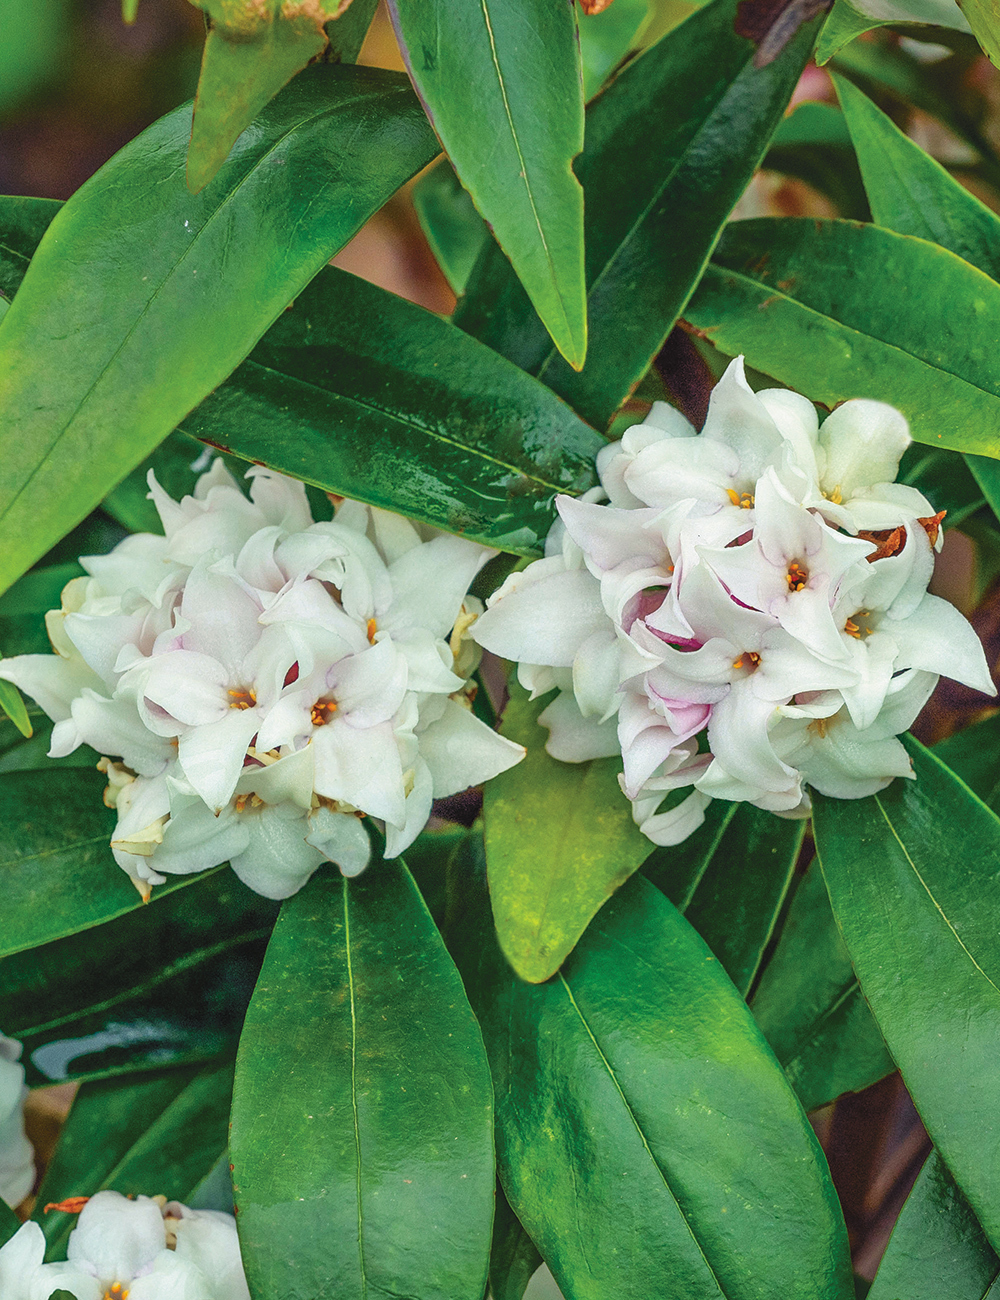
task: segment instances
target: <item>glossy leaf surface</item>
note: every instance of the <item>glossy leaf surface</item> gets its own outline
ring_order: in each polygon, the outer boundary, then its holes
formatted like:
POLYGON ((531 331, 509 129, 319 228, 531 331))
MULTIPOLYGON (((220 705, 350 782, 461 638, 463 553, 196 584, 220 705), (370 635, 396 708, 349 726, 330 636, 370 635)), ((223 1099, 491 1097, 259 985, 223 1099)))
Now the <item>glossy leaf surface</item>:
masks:
POLYGON ((588 109, 586 146, 577 168, 587 196, 586 245, 590 349, 588 362, 579 375, 558 357, 514 279, 494 249, 483 254, 454 320, 540 378, 594 425, 602 428, 647 369, 697 282, 720 229, 756 167, 810 53, 817 24, 803 28, 774 63, 763 69, 752 68, 753 44, 733 32, 734 0, 715 0, 627 66, 588 109))
MULTIPOLYGON (((5 903, 0 928, 0 957, 84 930, 142 906, 138 893, 113 858, 109 845, 116 817, 102 802, 106 781, 99 773, 72 769, 46 771, 12 772, 0 777, 0 889, 5 903)), ((189 885, 192 879, 181 875, 156 888, 154 900, 189 885)))
POLYGON ((152 903, 104 924, 0 959, 0 1021, 8 1033, 24 1042, 29 1085, 131 1070, 217 1055, 236 1040, 278 906, 247 889, 228 868, 196 877, 185 889, 162 896, 155 892, 152 903))
POLYGON ((537 1244, 563 1292, 580 1300, 725 1297, 845 1297, 851 1292, 845 1233, 825 1163, 810 1126, 741 998, 701 939, 664 896, 641 877, 634 877, 601 910, 555 980, 532 986, 516 979, 490 937, 488 916, 456 927, 459 958, 484 1029, 497 1094, 499 1171, 511 1204, 537 1244))
POLYGON ((0 200, 0 294, 11 299, 19 287, 31 258, 44 233, 62 205, 56 200, 11 196, 3 196, 0 200))
POLYGON ((493 1205, 492 1089, 481 1037, 458 975, 408 872, 400 863, 375 861, 354 881, 324 869, 282 907, 241 1039, 234 1099, 231 1144, 239 1227, 252 1295, 265 1300, 287 1291, 293 1277, 297 1300, 374 1295, 420 1296, 422 1300, 480 1300, 485 1286, 493 1205))
POLYGON ((632 820, 631 807, 618 786, 619 759, 609 758, 569 764, 550 757, 544 749, 549 733, 535 721, 551 697, 530 702, 522 687, 513 685, 500 732, 528 749, 527 758, 487 784, 484 793, 485 840, 491 901, 500 947, 520 977, 535 983, 549 978, 561 965, 597 911, 650 854, 651 846, 632 820))
POLYGON ((934 755, 907 739, 917 780, 894 782, 884 793, 862 800, 815 799, 814 820, 817 849, 835 913, 862 988, 928 1132, 995 1245, 1000 1241, 1000 1195, 995 1173, 1000 1152, 1000 1133, 993 1121, 1000 1098, 1000 1079, 994 1067, 1000 1024, 1000 1003, 996 892, 1000 876, 1000 821, 934 755))
POLYGON ((852 397, 875 397, 898 407, 909 421, 913 436, 920 442, 997 457, 1000 443, 995 431, 1000 414, 1000 382, 993 361, 997 323, 1000 319, 1000 285, 950 252, 928 242, 869 225, 813 218, 767 218, 734 223, 725 230, 710 265, 684 315, 726 354, 746 353, 747 363, 828 407, 852 397))
POLYGON ((867 1300, 896 1300, 896 1296, 912 1300, 939 1300, 944 1295, 950 1300, 983 1300, 1000 1271, 1000 1262, 969 1206, 938 1154, 932 1151, 920 1173, 896 1223, 867 1300))
POLYGON ((493 1300, 521 1300, 531 1278, 542 1262, 537 1248, 509 1205, 499 1182, 496 1191, 496 1201, 489 1274, 490 1294, 493 1300))
POLYGON ((804 823, 781 819, 748 805, 717 800, 708 806, 704 825, 678 846, 656 849, 643 867, 643 875, 661 889, 700 934, 743 996, 748 995, 777 921, 789 887, 804 834, 804 823))
POLYGON ((110 1189, 128 1196, 164 1194, 169 1200, 185 1201, 226 1150, 233 1075, 233 1061, 222 1061, 192 1071, 180 1070, 138 1079, 102 1081, 83 1085, 75 1100, 41 1189, 34 1217, 43 1225, 50 1259, 64 1256, 66 1241, 77 1217, 58 1211, 43 1214, 45 1204, 110 1189))
POLYGON ((861 1091, 896 1068, 863 996, 831 909, 825 883, 818 864, 814 862, 795 892, 775 950, 763 973, 750 1005, 756 1019, 806 1110, 815 1110, 846 1092, 861 1091))
POLYGON ((584 280, 583 192, 570 164, 582 148, 584 127, 582 82, 573 6, 548 0, 523 0, 515 7, 498 0, 425 0, 421 5, 389 0, 390 13, 410 75, 448 157, 507 256, 557 348, 572 366, 582 366, 587 350, 587 311, 584 280))
POLYGON ((375 504, 507 550, 535 553, 553 521, 555 493, 584 491, 595 481, 593 459, 603 440, 545 387, 443 319, 350 274, 332 268, 324 271, 268 334, 244 365, 184 422, 184 430, 245 458, 258 461, 334 492, 375 504))
POLYGON ((403 181, 432 157, 437 147, 410 89, 399 74, 340 66, 318 66, 306 72, 266 108, 212 184, 195 197, 187 190, 183 173, 190 114, 185 107, 160 120, 118 154, 74 195, 52 222, 13 305, 0 323, 0 415, 5 437, 5 472, 0 489, 0 518, 7 540, 0 564, 0 588, 6 587, 156 446, 187 412, 233 369, 289 301, 403 181))

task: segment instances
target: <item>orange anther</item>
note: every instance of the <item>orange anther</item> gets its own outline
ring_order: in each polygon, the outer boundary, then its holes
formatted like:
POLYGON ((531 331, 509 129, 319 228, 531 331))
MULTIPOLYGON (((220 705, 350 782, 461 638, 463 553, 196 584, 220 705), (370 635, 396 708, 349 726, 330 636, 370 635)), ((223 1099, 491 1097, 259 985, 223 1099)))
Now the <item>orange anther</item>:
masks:
POLYGON ((377 630, 377 622, 374 618, 370 618, 367 622, 367 637, 370 644, 374 644, 375 637, 377 630))
POLYGON ((43 1213, 47 1214, 53 1210, 74 1214, 79 1214, 90 1199, 89 1197, 74 1197, 55 1203, 49 1203, 44 1206, 43 1213))

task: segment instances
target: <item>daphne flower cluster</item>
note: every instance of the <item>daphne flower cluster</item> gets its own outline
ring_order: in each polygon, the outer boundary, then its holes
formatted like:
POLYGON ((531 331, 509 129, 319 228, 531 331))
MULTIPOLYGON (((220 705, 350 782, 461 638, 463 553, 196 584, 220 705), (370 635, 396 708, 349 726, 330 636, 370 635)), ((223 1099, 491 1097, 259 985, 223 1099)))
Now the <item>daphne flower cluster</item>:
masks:
POLYGON ((621 783, 641 830, 656 844, 677 844, 701 823, 709 798, 744 800, 787 816, 808 815, 808 787, 837 798, 865 797, 913 771, 897 735, 910 725, 943 674, 993 696, 983 650, 972 628, 952 605, 927 593, 942 521, 918 490, 894 481, 910 435, 903 415, 885 404, 861 399, 844 403, 820 425, 812 402, 787 390, 751 391, 738 358, 716 385, 701 434, 664 402, 597 457, 602 488, 579 500, 562 496, 545 557, 507 579, 472 633, 483 647, 518 662, 521 682, 536 695, 560 688, 539 719, 549 730, 548 752, 569 762, 622 753, 621 783))
POLYGON ((19 1063, 21 1044, 0 1034, 0 1199, 12 1207, 17 1206, 31 1191, 35 1177, 33 1152, 25 1134, 23 1114, 24 1101, 27 1095, 24 1067, 19 1063))
POLYGON ((69 1238, 66 1263, 44 1263, 45 1240, 39 1224, 28 1221, 0 1250, 0 1295, 6 1300, 43 1300, 55 1291, 64 1291, 78 1300, 249 1300, 233 1215, 212 1211, 196 1211, 162 1197, 129 1199, 114 1191, 101 1191, 93 1197, 57 1207, 83 1212, 69 1238))
POLYGON ((384 823, 388 857, 399 855, 425 825, 433 800, 480 782, 516 763, 524 752, 479 721, 469 708, 477 649, 465 635, 482 606, 466 593, 473 577, 494 552, 457 537, 426 530, 387 512, 344 500, 330 522, 313 522, 303 484, 254 466, 248 500, 219 459, 188 497, 175 503, 150 475, 150 489, 166 535, 134 534, 107 555, 82 559, 87 576, 73 580, 45 622, 56 653, 0 660, 0 676, 26 690, 55 722, 50 753, 61 757, 84 743, 99 751, 109 783, 105 799, 119 814, 111 845, 116 859, 144 895, 167 874, 199 871, 227 861, 250 887, 273 899, 298 891, 324 859, 353 876, 369 862, 370 842, 360 818, 367 815, 384 823))

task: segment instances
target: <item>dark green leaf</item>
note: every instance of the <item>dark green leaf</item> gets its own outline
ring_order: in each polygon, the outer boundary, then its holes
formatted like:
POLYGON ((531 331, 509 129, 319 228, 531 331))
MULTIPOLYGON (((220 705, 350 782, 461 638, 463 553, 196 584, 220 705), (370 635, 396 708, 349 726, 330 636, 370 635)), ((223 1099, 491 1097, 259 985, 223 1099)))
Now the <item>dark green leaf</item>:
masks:
POLYGON ((995 715, 950 736, 934 747, 934 754, 964 781, 983 802, 995 812, 1000 813, 1000 715, 995 715))
POLYGON ((834 105, 804 100, 783 118, 773 136, 763 163, 763 168, 798 178, 828 197, 842 216, 858 219, 868 219, 870 213, 860 173, 843 114, 834 105))
POLYGON ((491 1084, 480 1035, 460 980, 407 869, 399 863, 376 861, 355 881, 324 870, 283 905, 243 1032, 238 1063, 231 1142, 238 1220, 251 1293, 262 1300, 288 1293, 290 1276, 302 1300, 335 1300, 367 1294, 439 1300, 480 1300, 486 1281, 494 1191, 491 1084))
POLYGON ((1000 1153, 1000 1131, 993 1121, 1000 1101, 1000 1078, 995 1068, 1000 1022, 997 889, 1000 878, 1000 821, 935 756, 907 738, 917 780, 896 780, 885 792, 864 800, 813 799, 816 843, 836 916, 863 991, 926 1127, 994 1244, 1000 1241, 1000 1191, 995 1174, 1000 1153))
POLYGON ((443 157, 419 179, 412 191, 414 205, 419 221, 433 253, 453 292, 459 297, 464 291, 471 271, 484 246, 490 239, 488 228, 476 211, 472 198, 462 186, 448 159, 443 157))
POLYGON ((541 1255, 509 1205, 499 1182, 496 1189, 496 1200, 489 1274, 491 1300, 521 1300, 531 1278, 542 1262, 541 1255))
POLYGON ((901 1211, 869 1294, 869 1300, 942 1300, 982 1300, 1000 1271, 1000 1261, 939 1156, 932 1151, 901 1211))
POLYGON ((6 656, 29 654, 51 653, 52 647, 46 631, 44 619, 45 613, 61 607, 61 594, 67 583, 84 572, 79 564, 71 562, 33 570, 24 575, 0 597, 0 643, 6 656))
POLYGON ((879 1030, 865 1002, 831 910, 826 886, 817 863, 812 866, 797 888, 774 953, 764 970, 751 1003, 753 1013, 806 1110, 814 1110, 848 1091, 860 1091, 892 1071, 894 1064, 879 1030))
POLYGON ((77 1217, 58 1210, 45 1215, 43 1206, 77 1196, 90 1196, 108 1188, 129 1196, 165 1195, 167 1199, 185 1201, 226 1150, 233 1072, 231 1060, 192 1069, 174 1070, 137 1079, 115 1079, 82 1084, 41 1187, 34 1216, 42 1225, 47 1241, 49 1258, 65 1258, 66 1241, 77 1217))
POLYGON ((601 428, 641 378, 675 322, 700 275, 720 229, 757 166, 811 50, 818 24, 807 24, 775 61, 762 70, 752 67, 753 45, 733 32, 736 0, 715 0, 631 63, 588 109, 586 146, 577 168, 587 197, 587 270, 590 359, 579 375, 559 358, 496 250, 484 251, 454 320, 549 385, 592 423, 601 428))
MULTIPOLYGON (((139 894, 114 860, 109 845, 116 818, 114 812, 105 807, 102 796, 107 781, 98 773, 77 769, 59 769, 48 771, 10 772, 0 778, 0 892, 4 898, 3 918, 0 922, 0 958, 81 931, 141 907, 139 894)), ((180 876, 155 889, 154 901, 191 884, 192 877, 180 876)))
POLYGON ((356 63, 378 6, 378 0, 352 0, 347 9, 340 13, 339 17, 327 22, 326 29, 330 44, 329 56, 336 61, 347 63, 356 63))
POLYGON ((634 877, 604 906, 556 978, 540 986, 523 983, 509 970, 491 937, 488 914, 455 927, 460 959, 486 1038, 497 1093, 498 1165, 507 1196, 567 1296, 580 1300, 646 1300, 663 1295, 688 1300, 773 1296, 818 1300, 852 1294, 845 1231, 825 1163, 811 1128, 742 999, 701 939, 664 896, 641 877, 634 877))
POLYGON ((0 1199, 0 1247, 19 1230, 21 1225, 15 1214, 5 1202, 0 1199))
POLYGON ((1000 380, 993 362, 1000 309, 1000 286, 957 256, 933 244, 869 225, 810 218, 745 220, 728 226, 686 314, 686 318, 726 354, 745 353, 748 363, 828 407, 850 397, 874 397, 897 406, 908 419, 914 438, 929 445, 999 456, 1000 380))
POLYGON ((12 299, 27 270, 28 264, 38 244, 52 220, 62 205, 56 200, 9 196, 4 196, 0 201, 0 293, 12 299))
POLYGON ((247 889, 229 870, 198 876, 186 887, 107 923, 0 960, 0 1025, 24 1042, 29 1085, 148 1068, 151 1064, 205 1058, 234 1045, 278 906, 247 889))
POLYGON ((17 687, 9 682, 3 680, 0 684, 0 709, 14 724, 24 737, 30 738, 32 734, 32 725, 29 718, 27 707, 17 687))
POLYGON ((310 68, 270 104, 214 182, 196 197, 188 192, 182 172, 190 119, 187 107, 166 116, 121 151, 65 204, 47 231, 12 307, 0 323, 0 415, 5 470, 0 488, 0 516, 6 540, 0 563, 0 589, 5 588, 155 447, 188 411, 230 372, 289 301, 404 180, 432 157, 437 147, 411 91, 400 74, 335 65, 310 68))
POLYGON ((535 983, 547 979, 558 969, 600 907, 648 856, 652 846, 637 828, 618 783, 621 760, 609 758, 569 764, 550 757, 544 749, 549 733, 535 721, 550 698, 530 702, 524 689, 514 684, 500 732, 528 749, 527 758, 485 786, 484 813, 490 894, 498 937, 503 952, 521 978, 535 983))
POLYGON ((587 310, 584 280, 583 192, 570 164, 583 147, 584 123, 581 70, 573 6, 548 0, 523 0, 513 7, 498 0, 426 0, 417 4, 389 0, 390 12, 410 75, 447 155, 511 263, 553 341, 571 366, 582 366, 587 350, 587 310))
POLYGON ((335 493, 366 501, 506 550, 536 554, 553 520, 555 493, 584 491, 594 483, 594 458, 603 441, 544 386, 439 317, 350 274, 332 268, 323 272, 260 343, 246 363, 184 422, 184 429, 240 456, 263 463, 335 493))
POLYGON ((715 801, 708 807, 705 824, 680 845, 654 850, 642 873, 666 894, 707 943, 743 996, 748 995, 787 895, 804 834, 804 822, 782 819, 746 804, 715 801))
POLYGON ((997 462, 985 457, 969 457, 941 449, 930 449, 923 445, 914 443, 908 448, 901 459, 898 480, 917 488, 931 500, 936 510, 942 509, 947 512, 943 525, 946 530, 964 524, 985 502, 984 494, 971 470, 971 466, 995 466, 997 462))

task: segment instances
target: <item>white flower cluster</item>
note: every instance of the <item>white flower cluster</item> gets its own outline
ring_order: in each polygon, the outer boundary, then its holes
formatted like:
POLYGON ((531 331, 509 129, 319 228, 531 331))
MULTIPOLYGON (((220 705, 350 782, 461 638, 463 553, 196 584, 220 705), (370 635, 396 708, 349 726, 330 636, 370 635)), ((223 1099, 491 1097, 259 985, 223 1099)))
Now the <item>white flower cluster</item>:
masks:
POLYGON ((545 557, 508 578, 472 632, 483 647, 519 663, 520 680, 535 696, 560 688, 539 719, 550 730, 549 753, 570 762, 622 753, 622 786, 641 830, 656 844, 677 844, 701 824, 709 798, 744 800, 786 816, 808 815, 808 787, 834 797, 863 798, 913 771, 897 735, 911 725, 942 673, 992 696, 994 691, 980 642, 956 608, 927 593, 942 519, 917 489, 893 481, 910 435, 903 415, 886 404, 865 400, 846 401, 820 425, 812 402, 785 389, 752 393, 738 358, 716 385, 701 434, 664 402, 597 457, 602 488, 579 500, 562 496, 545 557))
POLYGON ((27 1093, 24 1067, 19 1063, 21 1044, 0 1034, 0 1198, 13 1208, 19 1204, 31 1191, 35 1177, 34 1155, 24 1130, 23 1107, 27 1093))
POLYGON ((50 755, 61 756, 86 743, 105 756, 109 802, 119 813, 111 849, 144 896, 169 873, 190 873, 228 861, 248 886, 273 899, 296 893, 324 859, 355 875, 369 862, 370 840, 359 818, 365 814, 384 822, 388 857, 399 855, 426 824, 433 798, 451 795, 511 767, 524 753, 477 719, 469 709, 477 648, 465 635, 481 606, 465 593, 492 551, 457 537, 419 528, 397 515, 343 500, 331 522, 313 522, 303 484, 258 467, 250 468, 250 500, 218 459, 189 496, 175 503, 150 475, 150 487, 166 536, 131 535, 106 556, 84 557, 86 576, 73 580, 45 622, 56 653, 0 660, 0 676, 26 690, 55 722, 50 755))
MULTIPOLYGON (((66 1263, 44 1263, 45 1241, 40 1225, 28 1221, 0 1250, 0 1295, 5 1300, 42 1300, 59 1289, 80 1300, 249 1300, 233 1215, 212 1211, 196 1211, 162 1197, 129 1199, 114 1191, 103 1191, 82 1202, 80 1218, 69 1238, 66 1263)), ((77 1210, 81 1202, 65 1206, 77 1210)))

